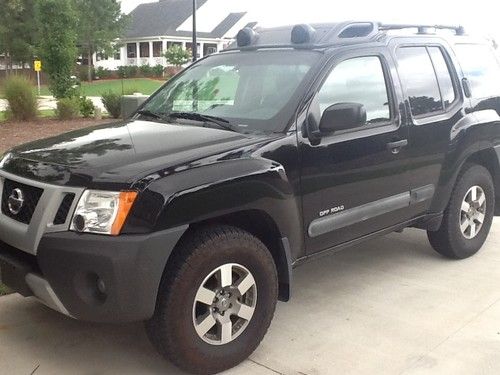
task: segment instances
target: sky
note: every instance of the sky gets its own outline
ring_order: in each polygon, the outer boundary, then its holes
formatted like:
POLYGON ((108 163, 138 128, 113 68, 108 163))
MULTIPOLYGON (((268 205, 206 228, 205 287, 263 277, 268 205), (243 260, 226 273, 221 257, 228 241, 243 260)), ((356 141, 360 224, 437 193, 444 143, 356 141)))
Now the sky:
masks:
MULTIPOLYGON (((198 15, 199 22, 202 26, 199 31, 204 31, 203 22, 207 23, 205 29, 215 22, 210 20, 216 17, 223 17, 230 11, 248 11, 245 22, 258 21, 260 26, 264 27, 298 23, 331 22, 350 20, 364 21, 373 20, 388 23, 450 24, 459 24, 465 26, 469 34, 491 37, 500 42, 500 2, 493 0, 456 1, 450 0, 360 0, 346 1, 322 0, 208 0, 207 4, 203 6, 198 15)), ((123 12, 128 13, 140 3, 152 2, 156 0, 121 0, 123 12)))

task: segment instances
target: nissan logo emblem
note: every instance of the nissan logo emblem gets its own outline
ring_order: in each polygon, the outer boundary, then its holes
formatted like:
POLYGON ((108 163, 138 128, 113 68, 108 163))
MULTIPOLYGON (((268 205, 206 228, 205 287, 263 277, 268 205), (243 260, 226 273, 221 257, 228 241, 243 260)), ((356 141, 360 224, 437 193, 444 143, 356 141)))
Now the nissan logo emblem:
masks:
POLYGON ((24 195, 21 189, 17 188, 16 188, 12 190, 11 194, 8 199, 8 207, 11 214, 16 215, 22 210, 24 203, 24 195))

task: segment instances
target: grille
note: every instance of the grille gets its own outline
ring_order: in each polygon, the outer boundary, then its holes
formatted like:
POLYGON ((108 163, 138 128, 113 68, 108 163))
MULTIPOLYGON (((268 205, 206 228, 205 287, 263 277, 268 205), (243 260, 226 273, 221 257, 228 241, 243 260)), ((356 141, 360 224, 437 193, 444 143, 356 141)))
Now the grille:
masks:
POLYGON ((71 207, 75 197, 75 194, 71 193, 67 194, 66 194, 60 205, 53 222, 54 225, 60 225, 65 223, 69 213, 69 211, 71 207))
POLYGON ((4 181, 1 208, 3 214, 15 220, 25 224, 30 224, 33 215, 37 205, 43 193, 43 189, 27 185, 6 179, 4 181), (14 189, 19 188, 23 193, 24 198, 24 202, 20 211, 16 214, 11 213, 8 206, 8 200, 14 189))

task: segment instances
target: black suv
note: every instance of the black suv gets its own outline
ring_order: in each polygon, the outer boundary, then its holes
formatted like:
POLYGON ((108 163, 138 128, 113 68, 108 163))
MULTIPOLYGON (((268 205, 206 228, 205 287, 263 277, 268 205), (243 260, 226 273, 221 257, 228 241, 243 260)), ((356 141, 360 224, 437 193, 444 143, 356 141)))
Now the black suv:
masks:
POLYGON ((466 36, 463 29, 443 26, 387 25, 371 22, 349 22, 239 31, 236 44, 224 52, 199 60, 164 85, 127 121, 78 131, 18 147, 5 154, 0 161, 1 196, 0 233, 1 274, 4 283, 25 296, 35 296, 45 304, 76 319, 100 322, 146 321, 147 334, 160 352, 180 367, 193 373, 213 373, 232 367, 246 358, 259 344, 271 322, 277 300, 289 300, 293 268, 320 255, 406 227, 426 229, 432 247, 447 258, 462 259, 477 253, 485 241, 494 217, 500 209, 500 129, 500 65, 489 45, 466 36))

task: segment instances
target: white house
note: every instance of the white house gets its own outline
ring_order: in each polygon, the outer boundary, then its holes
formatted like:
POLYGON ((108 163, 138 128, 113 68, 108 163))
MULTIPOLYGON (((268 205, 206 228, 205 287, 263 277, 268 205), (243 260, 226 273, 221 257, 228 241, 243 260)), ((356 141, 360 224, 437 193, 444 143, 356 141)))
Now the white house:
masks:
MULTIPOLYGON (((94 55, 94 66, 115 70, 118 66, 133 65, 144 65, 148 64, 152 66, 160 64, 166 67, 167 63, 163 55, 168 48, 174 45, 178 45, 190 50, 192 46, 192 2, 188 0, 159 0, 158 2, 142 4, 136 7, 130 14, 131 20, 123 38, 118 41, 118 48, 114 56, 105 58, 100 54, 94 55)), ((198 56, 201 57, 219 51, 232 41, 238 30, 248 25, 254 27, 255 23, 247 24, 244 19, 247 12, 238 12, 221 14, 217 7, 217 1, 198 0, 197 25, 198 56)))

